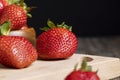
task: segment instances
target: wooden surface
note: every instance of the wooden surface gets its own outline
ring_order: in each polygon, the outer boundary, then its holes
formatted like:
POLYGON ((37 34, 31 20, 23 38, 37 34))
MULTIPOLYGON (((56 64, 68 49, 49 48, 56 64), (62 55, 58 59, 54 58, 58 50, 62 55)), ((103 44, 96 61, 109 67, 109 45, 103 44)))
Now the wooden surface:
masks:
POLYGON ((70 73, 73 69, 75 64, 77 63, 81 64, 83 58, 85 57, 89 57, 93 59, 93 60, 87 63, 92 66, 93 66, 93 71, 99 70, 98 73, 99 77, 100 75, 101 80, 107 80, 120 76, 120 60, 117 58, 105 57, 95 56, 79 54, 74 54, 73 56, 68 59, 64 60, 46 61, 39 60, 35 61, 32 65, 27 68, 21 69, 12 69, 1 66, 0 67, 0 80, 64 80, 64 79, 68 73, 70 73))
MULTIPOLYGON (((113 57, 120 58, 120 36, 106 36, 102 37, 80 37, 78 38, 79 42, 79 44, 78 48, 76 52, 81 54, 85 54, 96 55, 100 56, 113 57)), ((120 80, 120 77, 116 78, 112 80, 120 80)))
POLYGON ((110 36, 108 37, 82 37, 78 38, 79 42, 79 44, 78 48, 76 52, 81 53, 89 54, 96 55, 105 56, 109 57, 107 56, 111 57, 115 57, 120 58, 120 36, 110 36))

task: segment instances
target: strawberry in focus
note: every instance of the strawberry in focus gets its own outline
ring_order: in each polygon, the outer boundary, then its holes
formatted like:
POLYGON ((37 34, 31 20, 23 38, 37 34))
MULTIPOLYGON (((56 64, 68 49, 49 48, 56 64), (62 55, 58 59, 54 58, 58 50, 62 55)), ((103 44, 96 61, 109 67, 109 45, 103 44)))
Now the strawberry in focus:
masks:
POLYGON ((36 48, 38 52, 38 55, 40 59, 63 59, 68 58, 73 55, 77 48, 78 42, 78 41, 75 35, 70 31, 71 29, 72 28, 63 23, 60 25, 56 25, 51 21, 49 19, 47 23, 49 27, 45 27, 41 29, 47 31, 45 32, 44 32, 38 36, 36 43, 36 48))
POLYGON ((37 54, 36 50, 29 41, 22 37, 16 36, 0 36, 0 63, 4 65, 4 66, 16 68, 22 68, 27 67, 33 63, 37 58, 37 54))
POLYGON ((91 66, 87 66, 87 63, 85 59, 84 59, 82 63, 81 67, 78 71, 76 68, 76 66, 74 70, 75 71, 73 71, 65 77, 65 80, 100 80, 99 75, 98 77, 97 72, 93 72, 91 69, 91 66))
POLYGON ((23 37, 19 36, 6 36, 9 34, 10 28, 10 23, 9 21, 0 26, 0 35, 1 33, 0 40, 0 63, 5 66, 7 67, 18 68, 18 69, 20 68, 24 68, 29 66, 36 60, 38 55, 36 50, 33 46, 28 40, 23 37))

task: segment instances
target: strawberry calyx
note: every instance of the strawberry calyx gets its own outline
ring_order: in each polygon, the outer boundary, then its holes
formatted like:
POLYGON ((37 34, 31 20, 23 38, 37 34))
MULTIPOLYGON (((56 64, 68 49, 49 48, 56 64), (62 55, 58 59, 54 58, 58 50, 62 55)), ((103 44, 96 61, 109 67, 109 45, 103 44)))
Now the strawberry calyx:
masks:
POLYGON ((87 60, 85 59, 83 59, 80 70, 85 71, 92 71, 92 67, 89 65, 87 65, 87 60))
POLYGON ((28 7, 26 3, 25 4, 24 0, 20 0, 15 4, 23 8, 25 11, 27 15, 27 17, 31 18, 32 16, 29 12, 34 8, 32 7, 28 7))
POLYGON ((6 2, 10 5, 18 3, 20 0, 6 0, 6 2))
MULTIPOLYGON (((87 64, 87 60, 85 59, 82 60, 81 68, 79 68, 80 71, 92 71, 92 66, 91 66, 87 64)), ((77 68, 78 64, 79 63, 77 63, 74 68, 74 70, 78 70, 77 68)))
POLYGON ((1 26, 0 24, 0 35, 7 35, 5 36, 9 35, 11 29, 10 28, 11 23, 9 19, 8 21, 4 22, 1 26))
POLYGON ((72 26, 69 26, 64 23, 66 22, 63 22, 60 24, 55 25, 55 23, 53 23, 49 18, 47 22, 48 27, 39 28, 42 30, 47 31, 53 28, 64 28, 70 30, 68 31, 72 31, 72 26))

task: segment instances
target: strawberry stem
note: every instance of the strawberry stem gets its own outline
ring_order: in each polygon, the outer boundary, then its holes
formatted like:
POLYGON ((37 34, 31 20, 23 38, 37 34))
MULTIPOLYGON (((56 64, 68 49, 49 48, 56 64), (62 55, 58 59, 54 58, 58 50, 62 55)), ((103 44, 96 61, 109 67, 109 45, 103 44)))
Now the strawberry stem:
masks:
POLYGON ((85 59, 83 59, 80 70, 85 71, 92 71, 92 67, 88 65, 87 64, 87 60, 85 59))
POLYGON ((57 26, 51 21, 49 20, 51 19, 48 19, 47 24, 49 27, 50 28, 55 28, 57 26))
POLYGON ((8 21, 4 22, 1 26, 0 24, 0 35, 9 35, 10 31, 10 27, 11 23, 9 19, 8 21))
POLYGON ((82 61, 82 62, 80 70, 81 70, 85 71, 87 66, 87 63, 85 59, 82 61))

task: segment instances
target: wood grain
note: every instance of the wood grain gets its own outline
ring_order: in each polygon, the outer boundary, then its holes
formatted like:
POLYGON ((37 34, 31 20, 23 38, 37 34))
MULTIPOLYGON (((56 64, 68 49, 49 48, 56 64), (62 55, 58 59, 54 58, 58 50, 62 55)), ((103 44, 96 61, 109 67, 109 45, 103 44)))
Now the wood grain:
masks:
POLYGON ((120 58, 120 36, 110 36, 108 37, 80 37, 78 38, 79 42, 79 44, 78 48, 76 52, 82 54, 91 54, 100 56, 115 57, 120 58))

